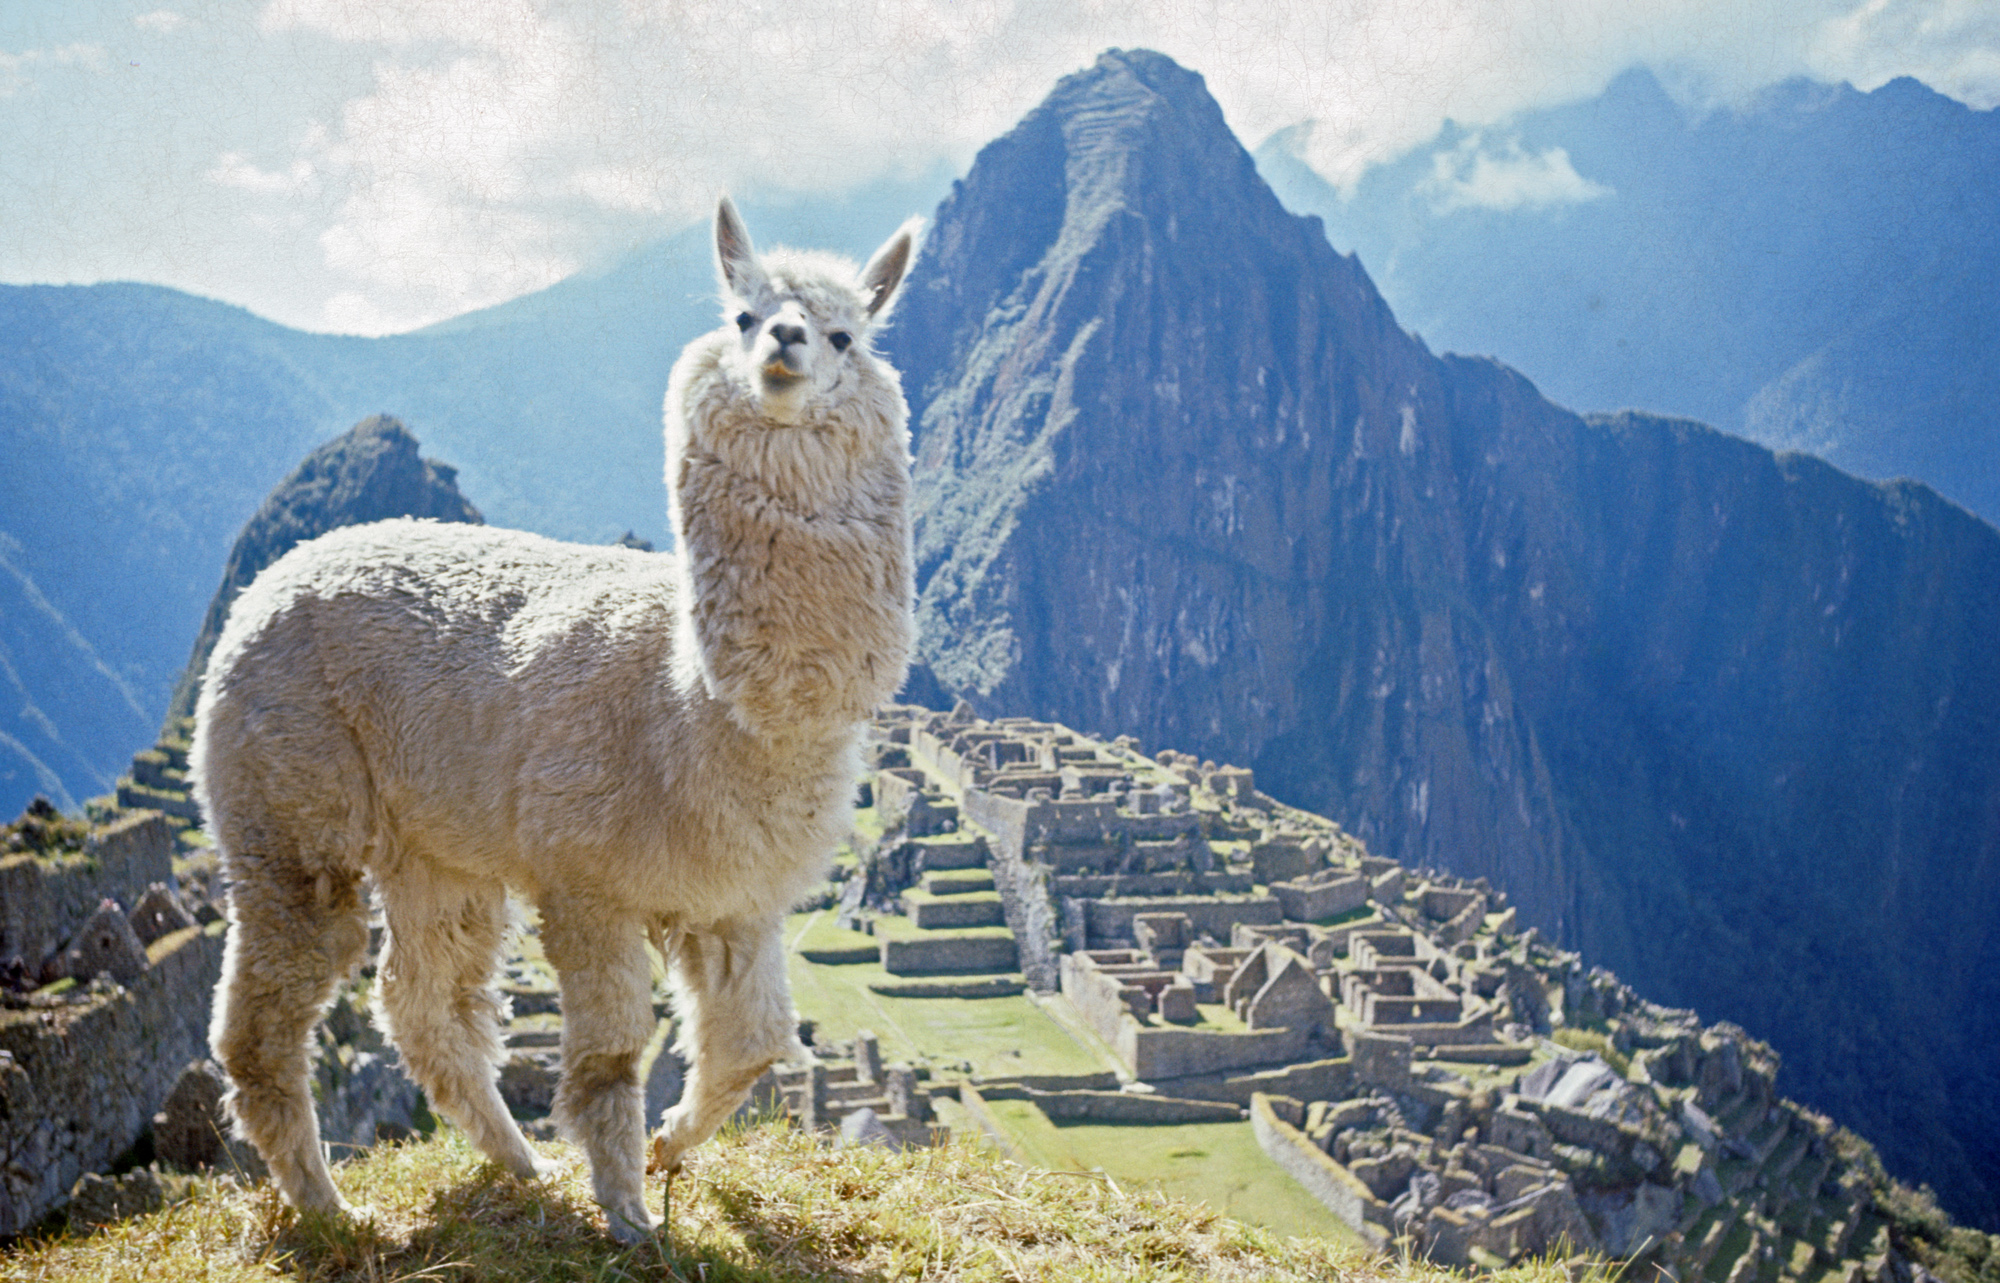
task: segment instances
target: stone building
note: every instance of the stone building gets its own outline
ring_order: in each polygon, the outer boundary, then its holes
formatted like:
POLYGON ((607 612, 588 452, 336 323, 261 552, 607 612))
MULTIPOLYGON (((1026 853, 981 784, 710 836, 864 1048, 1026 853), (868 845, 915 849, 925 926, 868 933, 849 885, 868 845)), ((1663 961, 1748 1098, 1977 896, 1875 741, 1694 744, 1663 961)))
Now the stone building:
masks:
MULTIPOLYGON (((1775 1096, 1776 1056, 1739 1030, 1645 1003, 1610 976, 1520 930, 1506 896, 1487 885, 1374 857, 1330 821, 1286 808, 1257 791, 1252 773, 1167 751, 1146 758, 1129 739, 1105 741, 1032 719, 977 720, 964 710, 889 709, 878 719, 876 795, 904 806, 917 827, 941 823, 983 859, 1028 985, 1070 1010, 1120 1067, 1125 1090, 1089 1108, 1182 1117, 1195 1106, 1245 1109, 1260 1143, 1277 1164, 1364 1237, 1462 1267, 1494 1268, 1529 1255, 1582 1249, 1651 1262, 1679 1278, 1748 1283, 1778 1254, 1777 1280, 1820 1278, 1889 1258, 1883 1221, 1867 1212, 1864 1177, 1838 1153, 1827 1121, 1775 1096)), ((924 922, 939 911, 915 896, 901 908, 924 922)))

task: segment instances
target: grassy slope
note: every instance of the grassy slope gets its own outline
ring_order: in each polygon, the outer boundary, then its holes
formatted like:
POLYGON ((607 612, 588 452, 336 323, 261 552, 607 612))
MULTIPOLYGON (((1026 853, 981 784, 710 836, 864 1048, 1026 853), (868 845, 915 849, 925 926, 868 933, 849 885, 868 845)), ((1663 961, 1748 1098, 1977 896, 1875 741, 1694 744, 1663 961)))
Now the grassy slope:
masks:
MULTIPOLYGON (((783 1125, 768 1124, 725 1136, 696 1151, 677 1187, 669 1237, 623 1250, 606 1238, 577 1153, 565 1145, 542 1147, 566 1162, 555 1178, 523 1185, 479 1160, 454 1130, 425 1141, 382 1147, 336 1170, 346 1195, 377 1210, 366 1226, 294 1215, 264 1186, 246 1190, 228 1181, 199 1181, 187 1202, 97 1232, 15 1245, 0 1254, 0 1278, 41 1283, 213 1280, 385 1283, 389 1280, 527 1283, 561 1280, 916 1280, 1443 1279, 1437 1272, 1389 1265, 1343 1246, 1309 1238, 1285 1242, 1157 1193, 1119 1189, 1094 1176, 1023 1168, 968 1144, 902 1154, 828 1148, 783 1125)), ((1508 1272, 1519 1283, 1567 1283, 1562 1270, 1541 1266, 1508 1272)))
POLYGON ((1359 1248, 1364 1246, 1355 1234, 1269 1158, 1259 1146, 1247 1122, 1189 1123, 1165 1126, 1054 1123, 1029 1101, 997 1100, 987 1105, 1017 1144, 1023 1159, 1053 1171, 1102 1171, 1123 1187, 1155 1190, 1284 1236, 1317 1236, 1359 1248))
POLYGON ((878 962, 823 966, 808 963, 794 953, 788 957, 795 1003, 801 1016, 817 1023, 816 1039, 835 1042, 850 1039, 863 1027, 877 1033, 885 1061, 929 1062, 938 1070, 964 1063, 972 1074, 990 1078, 1022 1073, 1081 1074, 1098 1072, 1108 1067, 1042 1012, 1027 995, 972 1000, 944 998, 903 998, 876 994, 867 988, 868 981, 891 979, 878 962))

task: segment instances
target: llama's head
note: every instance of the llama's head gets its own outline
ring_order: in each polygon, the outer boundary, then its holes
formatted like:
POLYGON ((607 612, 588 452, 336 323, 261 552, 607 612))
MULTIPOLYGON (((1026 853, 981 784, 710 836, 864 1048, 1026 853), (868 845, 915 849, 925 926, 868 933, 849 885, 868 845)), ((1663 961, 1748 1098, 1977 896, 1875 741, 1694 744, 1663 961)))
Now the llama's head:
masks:
POLYGON ((725 325, 737 331, 730 359, 738 368, 739 385, 754 392, 764 416, 778 423, 797 423, 819 405, 838 401, 855 381, 855 363, 869 360, 869 332, 884 320, 911 259, 919 218, 905 223, 857 273, 851 261, 837 256, 780 249, 759 257, 732 203, 725 196, 719 203, 715 225, 717 263, 722 286, 725 325))

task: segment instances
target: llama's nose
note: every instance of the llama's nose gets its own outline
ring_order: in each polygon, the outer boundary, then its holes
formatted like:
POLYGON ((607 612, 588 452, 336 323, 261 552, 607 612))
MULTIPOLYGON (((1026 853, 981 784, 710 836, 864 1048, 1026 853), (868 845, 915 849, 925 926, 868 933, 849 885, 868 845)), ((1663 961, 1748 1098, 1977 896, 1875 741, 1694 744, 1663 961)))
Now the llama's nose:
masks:
POLYGON ((778 323, 770 326, 770 334, 783 346, 802 344, 806 341, 806 332, 802 325, 778 323))

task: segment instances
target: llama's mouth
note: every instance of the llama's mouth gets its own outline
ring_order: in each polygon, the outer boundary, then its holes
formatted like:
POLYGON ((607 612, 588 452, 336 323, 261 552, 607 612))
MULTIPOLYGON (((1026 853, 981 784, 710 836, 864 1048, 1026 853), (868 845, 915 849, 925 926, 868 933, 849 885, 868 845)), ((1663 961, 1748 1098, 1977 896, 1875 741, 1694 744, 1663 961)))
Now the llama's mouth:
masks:
POLYGON ((761 367, 762 378, 768 390, 781 391, 791 388, 803 380, 803 373, 792 368, 782 357, 771 360, 761 367))

